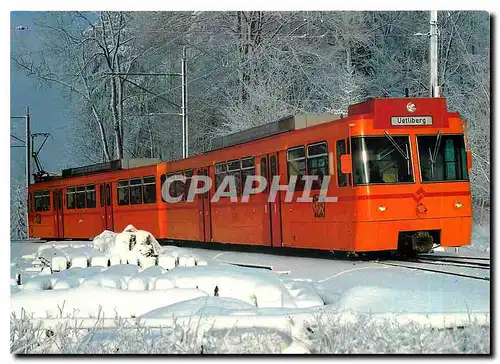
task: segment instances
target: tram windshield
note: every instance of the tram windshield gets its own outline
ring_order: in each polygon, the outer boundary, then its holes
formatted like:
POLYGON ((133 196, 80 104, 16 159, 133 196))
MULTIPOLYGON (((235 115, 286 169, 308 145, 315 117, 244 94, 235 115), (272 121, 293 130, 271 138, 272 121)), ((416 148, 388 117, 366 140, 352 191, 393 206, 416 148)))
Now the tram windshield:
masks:
POLYGON ((469 178, 468 174, 467 159, 463 135, 443 135, 439 133, 437 135, 427 136, 417 136, 420 165, 423 182, 440 181, 467 181, 469 178))
POLYGON ((354 185, 381 184, 393 184, 414 182, 412 162, 410 151, 409 136, 394 136, 387 133, 382 137, 352 137, 352 152, 354 185))

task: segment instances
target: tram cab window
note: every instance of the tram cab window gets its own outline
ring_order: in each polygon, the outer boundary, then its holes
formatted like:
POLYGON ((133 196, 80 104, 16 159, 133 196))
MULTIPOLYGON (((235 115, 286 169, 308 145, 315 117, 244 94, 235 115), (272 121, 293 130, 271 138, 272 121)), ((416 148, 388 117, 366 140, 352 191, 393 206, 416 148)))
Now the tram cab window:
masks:
POLYGON ((326 142, 322 142, 318 143, 310 144, 307 147, 307 165, 308 175, 314 176, 318 176, 317 180, 313 181, 312 189, 320 189, 325 175, 329 175, 328 166, 328 148, 326 142))
POLYGON ((67 209, 74 209, 75 207, 75 187, 68 187, 66 190, 66 195, 67 209))
POLYGON ((306 165, 305 147, 303 146, 287 149, 288 180, 289 183, 290 179, 290 176, 295 175, 297 176, 297 179, 295 187, 295 191, 299 191, 303 190, 304 186, 304 181, 302 177, 307 174, 306 165))
POLYGON ((129 203, 129 195, 130 197, 129 188, 129 181, 127 180, 117 181, 117 199, 118 205, 128 205, 129 203))
POLYGON ((35 205, 35 211, 49 211, 50 209, 50 194, 48 190, 44 190, 42 191, 35 191, 34 193, 35 205))
POLYGON ((143 178, 143 201, 145 204, 150 203, 155 203, 156 201, 156 185, 155 176, 147 176, 143 178))
POLYGON ((129 180, 130 190, 130 204, 142 204, 142 179, 140 178, 133 178, 129 180))
POLYGON ((85 186, 77 186, 76 189, 76 205, 77 209, 85 208, 86 204, 86 195, 85 186))
POLYGON ((348 185, 349 178, 349 175, 347 174, 342 173, 341 168, 341 156, 346 153, 346 144, 345 140, 338 140, 336 143, 336 147, 337 167, 337 178, 338 186, 340 187, 344 187, 348 185))
POLYGON ((379 184, 392 184, 414 182, 409 140, 409 136, 393 136, 389 134, 382 137, 352 137, 352 152, 354 180, 354 185, 379 184))
POLYGON ((417 136, 421 173, 423 182, 441 181, 467 181, 469 178, 468 173, 466 149, 463 135, 427 135, 427 136, 417 136))

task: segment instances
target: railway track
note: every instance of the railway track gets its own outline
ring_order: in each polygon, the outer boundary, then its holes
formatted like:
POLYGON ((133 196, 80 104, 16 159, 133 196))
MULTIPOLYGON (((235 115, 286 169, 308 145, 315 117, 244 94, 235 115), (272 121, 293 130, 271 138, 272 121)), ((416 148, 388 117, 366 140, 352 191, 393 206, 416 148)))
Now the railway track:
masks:
POLYGON ((421 255, 411 260, 405 261, 395 261, 391 260, 385 261, 377 261, 378 264, 400 267, 409 269, 425 271, 474 279, 490 281, 490 273, 489 275, 490 265, 489 258, 452 255, 421 255))

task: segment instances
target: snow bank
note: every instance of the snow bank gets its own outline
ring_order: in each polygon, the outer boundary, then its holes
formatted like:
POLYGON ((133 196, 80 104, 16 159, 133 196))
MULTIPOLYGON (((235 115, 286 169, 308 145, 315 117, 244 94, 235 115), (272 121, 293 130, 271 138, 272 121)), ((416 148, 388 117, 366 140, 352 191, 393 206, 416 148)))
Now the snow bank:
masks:
POLYGON ((467 309, 467 297, 463 293, 456 291, 452 292, 448 291, 443 291, 416 289, 394 288, 371 286, 356 286, 349 289, 342 294, 337 306, 339 310, 350 310, 362 313, 390 313, 413 312, 460 312, 467 309), (447 300, 445 304, 442 297, 450 295, 454 296, 454 300, 447 300))
POLYGON ((255 312, 256 308, 252 305, 245 302, 229 298, 208 296, 204 297, 201 297, 190 300, 177 303, 151 311, 141 316, 141 318, 159 318, 170 317, 214 315, 229 315, 240 310, 247 310, 255 312))
POLYGON ((81 286, 68 290, 43 290, 30 291, 24 290, 11 295, 11 312, 19 316, 23 308, 27 314, 32 314, 36 317, 61 316, 61 308, 63 308, 62 316, 73 315, 77 317, 97 317, 101 308, 101 315, 110 318, 117 316, 126 317, 139 316, 165 306, 207 295, 206 293, 200 290, 180 289, 176 288, 162 291, 125 291, 111 287, 79 285, 81 286))
POLYGON ((236 299, 259 307, 295 307, 293 299, 284 285, 272 272, 264 270, 225 265, 210 266, 178 267, 166 273, 157 280, 155 289, 158 289, 158 284, 165 282, 172 282, 175 287, 180 288, 200 289, 212 296, 216 296, 236 299))

